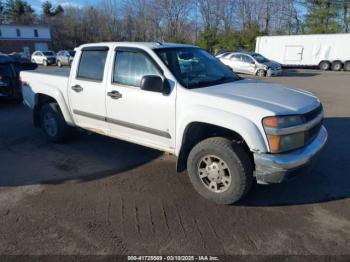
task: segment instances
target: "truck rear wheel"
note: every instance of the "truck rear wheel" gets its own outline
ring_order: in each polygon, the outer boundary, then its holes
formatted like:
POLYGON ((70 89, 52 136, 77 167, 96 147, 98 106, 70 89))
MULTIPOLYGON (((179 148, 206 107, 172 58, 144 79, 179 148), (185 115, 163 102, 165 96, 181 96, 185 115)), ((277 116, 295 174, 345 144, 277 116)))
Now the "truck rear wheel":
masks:
POLYGON ((220 137, 212 137, 214 138, 209 138, 197 144, 190 152, 187 163, 189 176, 192 184, 198 193, 205 198, 219 204, 231 204, 236 202, 244 197, 251 187, 253 179, 253 167, 246 152, 238 145, 228 139, 220 137))
POLYGON ((344 70, 346 71, 350 71, 350 61, 349 61, 345 63, 344 66, 344 70))
POLYGON ((319 65, 319 67, 320 69, 325 71, 329 70, 331 65, 330 66, 330 62, 326 61, 322 61, 319 65))
POLYGON ((56 143, 63 142, 69 137, 70 131, 71 128, 67 125, 57 103, 51 103, 47 104, 44 104, 41 109, 41 127, 45 134, 48 139, 49 140, 56 143))
POLYGON ((339 71, 341 70, 343 65, 342 64, 340 61, 335 61, 333 62, 331 67, 332 71, 339 71))

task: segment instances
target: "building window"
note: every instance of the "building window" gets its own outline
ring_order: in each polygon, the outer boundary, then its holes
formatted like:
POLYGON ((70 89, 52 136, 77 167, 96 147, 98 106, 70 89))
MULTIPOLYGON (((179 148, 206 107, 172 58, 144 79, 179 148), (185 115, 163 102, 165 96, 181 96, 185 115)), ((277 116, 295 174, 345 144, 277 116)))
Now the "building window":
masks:
POLYGON ((36 29, 34 29, 34 36, 36 37, 40 36, 38 34, 38 30, 36 29))
POLYGON ((21 33, 20 28, 19 30, 17 27, 16 32, 17 37, 20 37, 21 35, 21 33))

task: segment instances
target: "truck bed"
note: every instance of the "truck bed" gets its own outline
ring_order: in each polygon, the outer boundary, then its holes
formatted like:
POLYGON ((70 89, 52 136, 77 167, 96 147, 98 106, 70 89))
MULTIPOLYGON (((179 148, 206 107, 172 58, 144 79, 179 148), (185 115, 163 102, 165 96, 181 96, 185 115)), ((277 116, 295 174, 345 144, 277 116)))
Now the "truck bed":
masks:
POLYGON ((34 107, 35 94, 43 93, 47 95, 48 91, 53 93, 56 92, 60 92, 66 100, 68 99, 67 94, 67 88, 69 77, 69 72, 61 71, 60 76, 56 72, 61 70, 53 70, 52 69, 53 73, 49 72, 41 72, 44 70, 39 69, 31 71, 24 71, 20 73, 20 75, 22 82, 23 97, 24 101, 30 108, 34 107))

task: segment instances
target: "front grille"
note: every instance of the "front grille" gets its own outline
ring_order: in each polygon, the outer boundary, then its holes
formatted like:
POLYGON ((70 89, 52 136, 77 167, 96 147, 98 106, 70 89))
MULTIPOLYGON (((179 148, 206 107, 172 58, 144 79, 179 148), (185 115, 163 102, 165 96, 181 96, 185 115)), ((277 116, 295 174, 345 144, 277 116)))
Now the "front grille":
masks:
POLYGON ((312 120, 318 116, 321 112, 322 112, 323 108, 321 104, 320 106, 309 112, 304 114, 305 115, 303 115, 306 122, 308 122, 312 120))
MULTIPOLYGON (((321 120, 318 124, 307 131, 305 133, 305 145, 309 144, 310 143, 315 139, 319 132, 322 126, 323 121, 321 120)), ((322 113, 323 107, 322 109, 322 105, 320 105, 320 106, 313 110, 305 114, 304 113, 304 117, 307 122, 311 121, 322 113)))

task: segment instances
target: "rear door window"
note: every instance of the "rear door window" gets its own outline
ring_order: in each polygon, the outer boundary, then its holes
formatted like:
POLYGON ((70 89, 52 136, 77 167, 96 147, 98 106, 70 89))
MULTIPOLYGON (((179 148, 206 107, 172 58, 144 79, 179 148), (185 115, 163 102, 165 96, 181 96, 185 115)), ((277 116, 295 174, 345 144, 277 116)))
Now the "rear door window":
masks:
POLYGON ((104 72, 107 54, 108 50, 91 50, 86 51, 82 51, 82 52, 79 65, 77 74, 77 78, 95 81, 102 81, 103 79, 104 72))

